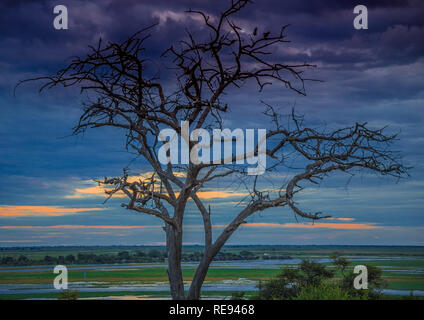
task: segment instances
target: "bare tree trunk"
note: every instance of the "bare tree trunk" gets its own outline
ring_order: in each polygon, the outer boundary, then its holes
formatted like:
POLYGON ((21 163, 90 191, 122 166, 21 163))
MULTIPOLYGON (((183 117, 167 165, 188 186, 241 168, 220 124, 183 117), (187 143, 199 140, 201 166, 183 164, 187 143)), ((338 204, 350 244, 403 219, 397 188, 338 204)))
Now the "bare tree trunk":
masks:
POLYGON ((189 290, 188 294, 187 299, 192 300, 199 300, 201 297, 201 288, 206 276, 209 269, 210 264, 214 258, 232 234, 237 228, 241 223, 237 220, 243 221, 243 216, 239 219, 237 219, 225 229, 223 233, 216 239, 215 243, 205 250, 205 253, 197 268, 191 284, 189 290))
POLYGON ((192 300, 199 300, 201 296, 201 288, 208 271, 210 264, 213 259, 214 255, 213 256, 205 252, 205 254, 199 264, 197 268, 191 284, 190 287, 188 294, 187 299, 192 300))
POLYGON ((181 266, 182 236, 182 232, 177 230, 171 225, 165 223, 166 241, 167 249, 168 267, 167 271, 170 284, 171 294, 173 300, 181 300, 185 298, 184 293, 184 286, 181 266))

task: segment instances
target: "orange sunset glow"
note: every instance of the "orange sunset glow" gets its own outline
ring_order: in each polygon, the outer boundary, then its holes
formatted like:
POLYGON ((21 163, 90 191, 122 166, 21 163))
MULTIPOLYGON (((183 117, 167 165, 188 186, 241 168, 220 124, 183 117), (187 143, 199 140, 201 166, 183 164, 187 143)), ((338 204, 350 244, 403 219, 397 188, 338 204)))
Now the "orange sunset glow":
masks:
POLYGON ((35 216, 60 216, 72 214, 82 212, 95 211, 104 210, 100 208, 67 208, 52 206, 0 206, 0 216, 7 217, 12 217, 35 216))

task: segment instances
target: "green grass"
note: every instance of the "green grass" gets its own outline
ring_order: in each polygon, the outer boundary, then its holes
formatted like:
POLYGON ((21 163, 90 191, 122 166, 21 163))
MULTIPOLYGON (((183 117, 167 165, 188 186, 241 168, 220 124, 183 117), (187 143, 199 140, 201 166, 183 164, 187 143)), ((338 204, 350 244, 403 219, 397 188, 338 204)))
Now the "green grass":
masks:
MULTIPOLYGON (((84 270, 68 270, 68 278, 70 282, 83 281, 103 281, 107 282, 122 281, 167 281, 167 277, 166 268, 160 267, 142 268, 135 270, 114 270, 110 271, 104 270, 100 271, 94 270, 82 271, 84 270), (86 276, 84 278, 84 272, 86 276)), ((268 279, 275 276, 279 273, 279 269, 241 269, 211 268, 207 274, 206 281, 246 278, 255 280, 268 279)), ((35 283, 52 283, 56 275, 51 271, 27 271, 23 272, 6 272, 0 273, 0 284, 35 283)), ((183 276, 185 280, 190 280, 194 276, 195 268, 185 268, 183 271, 183 276)))
POLYGON ((404 290, 424 290, 424 280, 408 281, 410 282, 400 281, 393 281, 398 279, 390 279, 389 281, 388 279, 388 284, 387 289, 404 290))

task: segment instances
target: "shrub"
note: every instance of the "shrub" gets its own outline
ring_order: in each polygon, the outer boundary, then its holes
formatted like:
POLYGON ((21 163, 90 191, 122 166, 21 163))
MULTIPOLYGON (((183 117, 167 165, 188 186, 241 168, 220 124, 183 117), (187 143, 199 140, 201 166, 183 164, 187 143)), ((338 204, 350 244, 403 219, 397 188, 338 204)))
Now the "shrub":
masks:
POLYGON ((341 287, 334 283, 321 283, 321 285, 302 288, 299 292, 292 300, 364 300, 368 298, 366 294, 360 295, 362 296, 356 295, 352 295, 341 287))
POLYGON ((79 296, 79 291, 77 290, 72 290, 68 289, 68 290, 63 291, 59 293, 58 298, 58 300, 77 300, 79 296))

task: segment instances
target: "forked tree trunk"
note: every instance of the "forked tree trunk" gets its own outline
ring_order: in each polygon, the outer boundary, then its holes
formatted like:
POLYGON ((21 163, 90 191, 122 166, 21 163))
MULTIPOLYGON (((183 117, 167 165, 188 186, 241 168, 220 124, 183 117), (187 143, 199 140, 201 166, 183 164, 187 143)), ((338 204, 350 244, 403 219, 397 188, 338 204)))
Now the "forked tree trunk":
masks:
POLYGON ((177 231, 171 226, 167 224, 165 227, 167 242, 168 270, 167 269, 169 279, 172 299, 177 300, 187 299, 192 300, 199 300, 201 296, 201 289, 209 268, 210 264, 222 246, 215 246, 206 251, 197 268, 191 283, 189 291, 187 296, 185 296, 181 264, 182 244, 182 233, 177 231))
POLYGON ((168 263, 168 267, 167 271, 170 285, 171 295, 173 300, 181 300, 185 298, 184 293, 184 286, 181 266, 182 236, 182 232, 177 230, 172 226, 166 223, 165 227, 166 237, 167 253, 168 263))
POLYGON ((187 299, 192 300, 199 300, 201 296, 201 288, 208 271, 211 262, 214 256, 209 255, 205 254, 200 262, 198 267, 197 268, 191 284, 190 287, 188 294, 187 299))
POLYGON ((214 258, 231 235, 235 229, 231 228, 227 228, 215 242, 214 244, 205 250, 205 253, 199 264, 197 268, 190 287, 188 294, 187 299, 194 300, 199 300, 201 297, 201 288, 206 276, 209 269, 210 264, 214 258))

